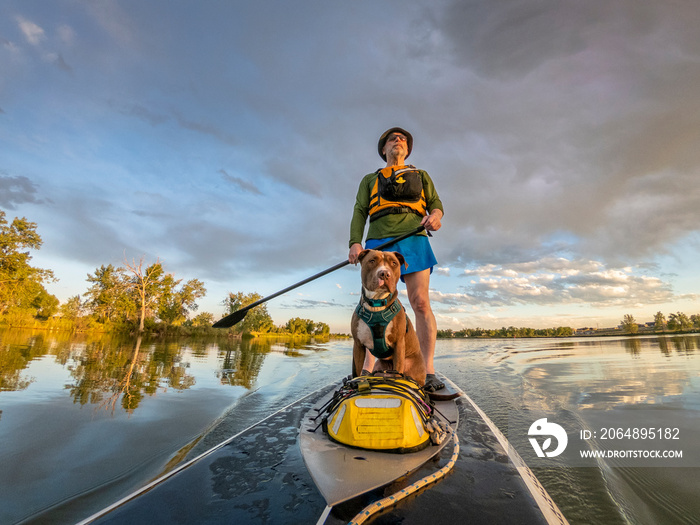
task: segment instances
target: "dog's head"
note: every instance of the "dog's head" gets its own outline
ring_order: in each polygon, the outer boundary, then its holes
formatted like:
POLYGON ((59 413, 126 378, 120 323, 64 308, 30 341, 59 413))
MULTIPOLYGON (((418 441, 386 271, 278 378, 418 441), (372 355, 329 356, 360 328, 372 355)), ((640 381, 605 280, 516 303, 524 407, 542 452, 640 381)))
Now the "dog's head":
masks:
POLYGON ((362 285, 366 291, 371 293, 378 298, 382 295, 395 293, 401 270, 401 265, 407 265, 402 255, 397 252, 385 252, 373 250, 363 250, 358 256, 361 266, 362 285))

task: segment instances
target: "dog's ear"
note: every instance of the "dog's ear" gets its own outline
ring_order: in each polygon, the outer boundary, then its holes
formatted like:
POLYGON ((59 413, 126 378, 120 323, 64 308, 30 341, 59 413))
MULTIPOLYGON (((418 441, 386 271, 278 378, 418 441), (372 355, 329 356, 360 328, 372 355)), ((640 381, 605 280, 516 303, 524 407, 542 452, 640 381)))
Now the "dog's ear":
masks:
POLYGON ((400 264, 401 265, 406 267, 407 268, 408 266, 402 254, 398 252, 393 252, 394 255, 398 260, 400 264))
POLYGON ((365 249, 361 251, 358 256, 358 261, 360 261, 361 263, 362 259, 372 250, 366 249, 365 249))

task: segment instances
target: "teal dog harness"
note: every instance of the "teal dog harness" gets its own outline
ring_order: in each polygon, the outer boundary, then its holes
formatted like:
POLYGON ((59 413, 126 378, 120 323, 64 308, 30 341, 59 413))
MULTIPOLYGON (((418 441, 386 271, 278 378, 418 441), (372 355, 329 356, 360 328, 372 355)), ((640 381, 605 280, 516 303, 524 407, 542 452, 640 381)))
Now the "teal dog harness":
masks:
MULTIPOLYGON (((374 312, 366 309, 363 305, 363 301, 361 300, 355 311, 359 318, 367 324, 372 332, 373 342, 373 348, 369 350, 376 358, 385 359, 391 356, 394 349, 386 344, 385 332, 388 325, 391 321, 400 311, 404 310, 402 304, 397 300, 393 301, 386 309, 374 312)), ((396 293, 392 294, 388 299, 378 300, 369 299, 365 296, 363 290, 363 299, 371 307, 378 307, 385 306, 389 301, 395 297, 396 293)))

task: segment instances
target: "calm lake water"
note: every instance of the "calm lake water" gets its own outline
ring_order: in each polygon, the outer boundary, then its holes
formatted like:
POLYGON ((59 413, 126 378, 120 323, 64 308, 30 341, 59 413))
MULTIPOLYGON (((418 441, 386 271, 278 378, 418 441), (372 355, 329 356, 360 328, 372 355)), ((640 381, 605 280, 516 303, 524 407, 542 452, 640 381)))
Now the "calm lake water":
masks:
MULTIPOLYGON (((281 341, 196 340, 172 342, 129 339, 77 337, 38 332, 0 331, 0 523, 75 523, 130 492, 177 464, 256 422, 307 393, 346 375, 350 370, 351 340, 289 342, 281 341)), ((562 464, 532 468, 572 524, 603 523, 665 524, 698 523, 700 507, 700 340, 698 336, 660 337, 487 340, 438 340, 436 366, 468 393, 506 434, 515 414, 537 411, 575 420, 590 429, 601 414, 621 415, 635 409, 646 420, 651 412, 684 429, 696 429, 698 437, 683 441, 684 461, 662 466, 630 466, 603 459, 590 466, 562 464)))

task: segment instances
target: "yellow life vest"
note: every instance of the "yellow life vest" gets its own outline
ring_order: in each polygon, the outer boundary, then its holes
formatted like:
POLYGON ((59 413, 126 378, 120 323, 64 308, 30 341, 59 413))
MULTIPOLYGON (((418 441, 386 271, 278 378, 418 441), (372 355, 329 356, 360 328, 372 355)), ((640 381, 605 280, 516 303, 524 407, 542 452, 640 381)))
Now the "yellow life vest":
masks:
POLYGON ((393 167, 384 168, 377 171, 377 176, 370 194, 369 213, 370 222, 391 213, 415 213, 422 217, 427 215, 427 209, 421 173, 413 166, 407 166, 397 170, 393 167))

